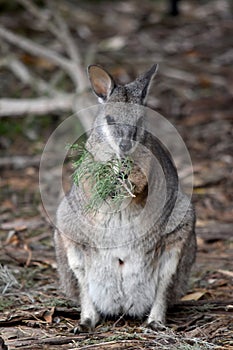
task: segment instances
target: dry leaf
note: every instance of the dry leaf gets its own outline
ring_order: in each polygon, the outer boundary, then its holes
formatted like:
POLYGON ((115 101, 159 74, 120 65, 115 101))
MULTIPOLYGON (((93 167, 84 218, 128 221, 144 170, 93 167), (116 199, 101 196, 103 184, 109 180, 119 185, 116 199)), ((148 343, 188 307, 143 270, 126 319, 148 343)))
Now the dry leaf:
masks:
POLYGON ((48 323, 52 323, 53 319, 54 311, 55 311, 55 307, 52 307, 51 310, 48 310, 44 312, 43 316, 44 320, 48 323))
POLYGON ((15 230, 10 230, 8 233, 7 237, 5 241, 6 246, 7 245, 10 244, 14 245, 18 245, 20 242, 19 236, 15 230))
POLYGON ((233 278, 233 272, 231 271, 219 269, 220 270, 216 270, 219 272, 220 272, 220 273, 233 278))
POLYGON ((183 299, 180 300, 185 301, 195 300, 196 301, 201 299, 206 293, 207 293, 209 292, 205 291, 207 290, 203 291, 194 292, 190 294, 188 294, 181 298, 183 299))

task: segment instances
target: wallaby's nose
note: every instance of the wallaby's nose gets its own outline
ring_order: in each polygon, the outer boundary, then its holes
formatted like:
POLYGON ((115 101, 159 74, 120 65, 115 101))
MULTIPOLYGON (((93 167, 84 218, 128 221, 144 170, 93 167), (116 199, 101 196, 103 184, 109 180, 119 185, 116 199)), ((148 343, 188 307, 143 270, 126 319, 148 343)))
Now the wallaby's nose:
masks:
POLYGON ((131 141, 129 140, 122 140, 119 145, 120 150, 124 152, 128 152, 132 147, 131 141))

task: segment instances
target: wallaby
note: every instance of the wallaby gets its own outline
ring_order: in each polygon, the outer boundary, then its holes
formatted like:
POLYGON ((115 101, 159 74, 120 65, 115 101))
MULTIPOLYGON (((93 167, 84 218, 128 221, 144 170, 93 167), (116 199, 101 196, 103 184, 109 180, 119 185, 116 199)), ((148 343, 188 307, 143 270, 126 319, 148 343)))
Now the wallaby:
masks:
POLYGON ((81 313, 80 328, 93 329, 99 321, 101 316, 125 314, 142 319, 147 317, 146 324, 155 329, 164 326, 167 307, 183 295, 186 288, 191 267, 195 259, 196 248, 195 223, 195 213, 192 204, 188 203, 186 195, 181 192, 176 169, 169 153, 162 143, 145 128, 143 111, 150 84, 157 70, 157 65, 153 65, 151 69, 132 82, 125 85, 117 84, 109 73, 99 65, 90 65, 87 70, 92 88, 100 103, 94 126, 85 145, 95 158, 103 161, 116 156, 123 159, 128 155, 135 161, 130 175, 134 188, 134 198, 123 200, 120 209, 110 210, 105 202, 98 212, 92 213, 85 210, 85 198, 88 198, 88 187, 73 185, 70 191, 62 200, 57 211, 57 228, 54 235, 58 269, 62 290, 71 298, 81 303, 81 313))

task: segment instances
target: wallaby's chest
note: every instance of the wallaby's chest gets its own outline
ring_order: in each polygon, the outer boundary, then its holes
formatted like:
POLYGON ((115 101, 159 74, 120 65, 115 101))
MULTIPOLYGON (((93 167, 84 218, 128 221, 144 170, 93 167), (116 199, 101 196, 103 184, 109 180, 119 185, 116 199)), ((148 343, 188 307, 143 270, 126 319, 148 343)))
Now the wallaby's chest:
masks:
POLYGON ((151 228, 151 222, 147 218, 143 210, 143 207, 139 205, 127 205, 127 202, 124 209, 111 213, 100 211, 94 216, 91 222, 92 226, 92 231, 91 233, 93 241, 94 246, 98 248, 120 248, 126 253, 128 250, 129 245, 131 245, 143 239, 144 235, 148 233, 148 231, 154 231, 155 227, 151 228))

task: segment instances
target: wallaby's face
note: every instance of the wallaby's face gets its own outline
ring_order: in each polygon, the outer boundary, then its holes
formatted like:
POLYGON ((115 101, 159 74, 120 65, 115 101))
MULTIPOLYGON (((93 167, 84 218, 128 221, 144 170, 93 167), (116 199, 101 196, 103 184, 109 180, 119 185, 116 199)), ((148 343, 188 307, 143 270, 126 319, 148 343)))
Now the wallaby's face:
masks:
POLYGON ((150 83, 157 70, 157 65, 155 65, 147 72, 141 75, 134 81, 123 86, 117 85, 109 73, 99 66, 93 65, 88 67, 88 73, 92 88, 102 106, 102 107, 96 119, 97 131, 101 135, 101 139, 110 146, 113 151, 118 155, 123 156, 134 151, 143 133, 143 107, 148 92, 150 83))

